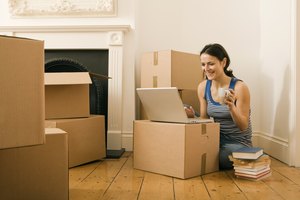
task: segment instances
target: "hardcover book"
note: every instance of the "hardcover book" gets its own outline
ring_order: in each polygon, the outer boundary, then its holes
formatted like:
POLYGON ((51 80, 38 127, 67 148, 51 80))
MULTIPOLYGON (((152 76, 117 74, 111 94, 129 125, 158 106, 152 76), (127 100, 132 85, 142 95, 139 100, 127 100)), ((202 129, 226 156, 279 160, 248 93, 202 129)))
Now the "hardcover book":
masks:
POLYGON ((235 169, 235 174, 242 174, 249 175, 258 176, 260 174, 270 171, 270 167, 265 167, 265 168, 255 171, 254 171, 250 169, 235 169))
POLYGON ((233 152, 232 151, 232 156, 233 158, 242 159, 247 159, 254 160, 259 158, 263 153, 263 149, 259 147, 244 147, 242 148, 241 148, 233 152))
POLYGON ((235 174, 237 178, 249 180, 254 181, 258 181, 266 178, 271 176, 272 174, 272 172, 270 171, 268 171, 264 173, 257 176, 247 176, 243 175, 235 174))
POLYGON ((236 167, 248 168, 255 169, 260 167, 269 165, 271 164, 271 160, 268 155, 265 154, 259 157, 259 158, 255 160, 239 159, 233 158, 230 154, 229 159, 233 162, 233 166, 236 167))

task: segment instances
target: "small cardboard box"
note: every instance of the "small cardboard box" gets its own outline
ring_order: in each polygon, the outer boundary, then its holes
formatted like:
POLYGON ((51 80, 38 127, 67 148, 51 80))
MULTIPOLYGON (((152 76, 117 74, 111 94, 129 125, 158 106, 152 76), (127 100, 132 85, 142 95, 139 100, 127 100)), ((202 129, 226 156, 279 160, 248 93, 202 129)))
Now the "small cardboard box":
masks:
POLYGON ((46 143, 42 145, 38 145, 29 147, 24 147, 0 150, 0 163, 1 161, 0 170, 0 199, 19 200, 19 199, 42 200, 54 200, 52 199, 68 200, 69 183, 68 166, 68 145, 67 134, 63 131, 59 129, 46 129, 46 143))
POLYGON ((44 42, 42 41, 16 37, 0 36, 0 128, 0 149, 28 146, 42 144, 45 142, 44 122, 45 117, 44 102, 44 42))
POLYGON ((184 179, 201 175, 219 170, 219 123, 192 124, 164 123, 158 122, 153 122, 146 120, 136 120, 134 123, 134 168, 147 171, 184 179))
MULTIPOLYGON (((204 79, 203 75, 203 71, 201 67, 200 56, 201 55, 171 50, 165 50, 163 51, 149 52, 142 54, 141 65, 141 88, 162 87, 176 87, 182 91, 182 95, 181 96, 184 103, 192 105, 195 110, 199 112, 199 102, 197 94, 197 89, 200 82, 204 79)), ((147 119, 146 115, 142 106, 141 107, 141 119, 147 119)))
POLYGON ((89 88, 89 84, 91 84, 91 79, 88 72, 64 72, 59 73, 45 73, 45 111, 46 119, 72 118, 87 117, 90 115, 89 88))
POLYGON ((46 120, 45 125, 46 127, 55 128, 59 128, 64 130, 68 133, 69 143, 69 168, 83 164, 93 161, 102 159, 102 158, 106 157, 105 131, 105 119, 103 115, 94 115, 87 118, 66 119, 46 120))

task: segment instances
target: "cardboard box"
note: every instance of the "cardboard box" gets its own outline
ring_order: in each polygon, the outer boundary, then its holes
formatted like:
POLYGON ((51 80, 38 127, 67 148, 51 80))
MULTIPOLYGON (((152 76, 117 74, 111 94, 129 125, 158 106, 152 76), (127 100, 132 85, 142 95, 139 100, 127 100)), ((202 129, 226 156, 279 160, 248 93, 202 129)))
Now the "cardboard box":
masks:
MULTIPOLYGON (((183 94, 182 97, 183 103, 192 105, 195 110, 199 112, 199 102, 197 94, 197 89, 200 82, 204 79, 203 75, 203 71, 201 67, 200 56, 201 55, 182 52, 171 50, 163 50, 165 51, 148 52, 143 54, 141 61, 141 87, 145 88, 158 87, 176 87, 181 90, 183 94)), ((141 105, 141 119, 147 119, 146 115, 141 105)))
POLYGON ((91 80, 88 72, 63 72, 59 73, 45 73, 45 105, 46 119, 71 118, 88 117, 90 114, 89 88, 89 84, 91 84, 91 80))
POLYGON ((102 158, 106 157, 105 132, 105 119, 103 115, 94 115, 87 118, 66 119, 46 120, 46 127, 54 127, 59 128, 64 130, 68 133, 69 143, 69 168, 83 164, 93 161, 102 159, 102 158))
POLYGON ((194 177, 219 170, 219 123, 193 124, 187 124, 169 123, 153 122, 146 120, 136 120, 134 123, 134 145, 133 149, 134 153, 134 168, 147 171, 183 179, 194 177))
POLYGON ((51 200, 55 199, 66 200, 68 199, 69 183, 68 176, 68 153, 67 134, 63 131, 59 129, 46 129, 46 144, 34 146, 0 150, 0 192, 0 199, 19 200, 19 199, 42 200, 51 200))
POLYGON ((203 79, 203 73, 200 62, 200 55, 182 52, 171 50, 166 50, 164 51, 150 52, 142 54, 141 67, 141 87, 177 87, 180 89, 185 89, 196 90, 199 84, 203 79))
POLYGON ((44 42, 42 41, 16 37, 0 36, 0 128, 0 149, 28 146, 41 144, 45 143, 44 122, 45 117, 44 104, 44 42))

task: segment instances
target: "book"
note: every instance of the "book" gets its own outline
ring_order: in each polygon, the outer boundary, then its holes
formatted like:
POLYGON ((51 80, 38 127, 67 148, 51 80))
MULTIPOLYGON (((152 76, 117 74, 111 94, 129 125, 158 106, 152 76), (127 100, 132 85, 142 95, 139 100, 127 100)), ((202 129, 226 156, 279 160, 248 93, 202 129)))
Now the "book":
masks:
POLYGON ((239 174, 252 175, 256 176, 265 172, 270 171, 270 167, 265 167, 259 170, 253 171, 253 169, 235 169, 235 174, 239 174))
POLYGON ((273 172, 269 171, 267 172, 255 177, 240 175, 236 175, 237 178, 249 180, 254 181, 259 181, 266 178, 271 176, 273 174, 271 173, 273 172))
POLYGON ((243 147, 237 150, 232 152, 232 156, 233 158, 242 159, 246 159, 253 160, 258 159, 262 154, 263 156, 263 149, 259 147, 243 147))
POLYGON ((253 160, 239 159, 233 158, 230 154, 229 159, 233 162, 233 166, 236 167, 249 168, 253 169, 268 165, 272 164, 271 163, 271 160, 268 155, 264 154, 263 155, 258 158, 259 159, 253 160))
POLYGON ((257 172, 262 170, 266 168, 270 168, 270 164, 264 164, 264 165, 252 167, 252 168, 241 166, 234 166, 234 170, 236 171, 240 171, 238 170, 242 171, 257 172))

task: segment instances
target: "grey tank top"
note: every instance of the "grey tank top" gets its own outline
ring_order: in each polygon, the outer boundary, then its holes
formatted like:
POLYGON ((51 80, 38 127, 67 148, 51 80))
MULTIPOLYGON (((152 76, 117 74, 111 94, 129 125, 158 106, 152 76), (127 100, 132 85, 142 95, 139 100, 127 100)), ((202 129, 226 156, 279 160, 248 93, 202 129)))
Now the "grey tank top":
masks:
MULTIPOLYGON (((252 142, 251 140, 252 134, 251 115, 251 111, 250 109, 249 120, 249 125, 247 129, 242 131, 237 127, 230 114, 229 110, 226 105, 223 105, 217 102, 212 98, 211 91, 211 80, 207 80, 206 84, 205 93, 205 98, 207 102, 207 114, 211 117, 213 117, 215 122, 220 123, 220 142, 221 144, 228 143, 239 143, 248 146, 252 146, 252 142)), ((230 88, 234 90, 235 85, 237 81, 242 81, 240 80, 232 77, 229 87, 230 88)))

